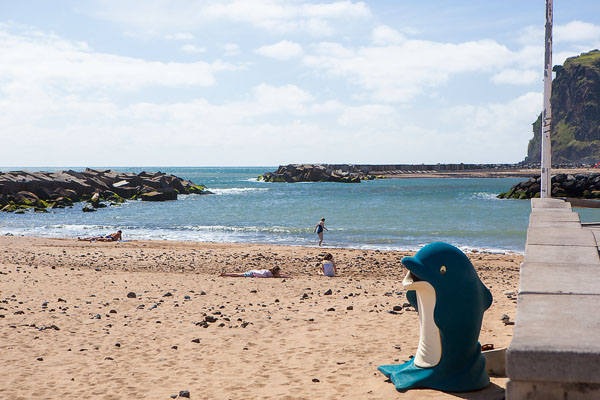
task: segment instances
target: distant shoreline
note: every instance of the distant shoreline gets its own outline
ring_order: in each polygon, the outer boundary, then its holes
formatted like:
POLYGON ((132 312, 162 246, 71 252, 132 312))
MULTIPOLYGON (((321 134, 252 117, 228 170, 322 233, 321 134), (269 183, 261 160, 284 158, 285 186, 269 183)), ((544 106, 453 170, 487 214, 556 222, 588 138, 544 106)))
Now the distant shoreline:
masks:
MULTIPOLYGON (((529 178, 540 175, 540 169, 534 169, 487 170, 455 171, 424 171, 399 174, 381 174, 389 179, 403 179, 426 178, 529 178)), ((590 168, 558 168, 550 170, 552 175, 561 174, 585 174, 600 173, 600 169, 590 168)))

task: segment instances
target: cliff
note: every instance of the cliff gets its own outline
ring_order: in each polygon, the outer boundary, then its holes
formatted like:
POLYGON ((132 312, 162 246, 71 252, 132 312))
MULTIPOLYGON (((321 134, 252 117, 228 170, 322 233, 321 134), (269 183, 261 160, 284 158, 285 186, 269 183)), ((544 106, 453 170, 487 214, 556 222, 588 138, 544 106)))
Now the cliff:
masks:
MULTIPOLYGON (((576 57, 568 58, 562 66, 554 66, 556 76, 552 84, 552 94, 551 98, 552 114, 551 140, 552 144, 552 163, 595 163, 600 162, 600 50, 594 50, 576 57)), ((529 143, 525 163, 539 163, 541 156, 541 113, 533 125, 534 136, 529 143)))

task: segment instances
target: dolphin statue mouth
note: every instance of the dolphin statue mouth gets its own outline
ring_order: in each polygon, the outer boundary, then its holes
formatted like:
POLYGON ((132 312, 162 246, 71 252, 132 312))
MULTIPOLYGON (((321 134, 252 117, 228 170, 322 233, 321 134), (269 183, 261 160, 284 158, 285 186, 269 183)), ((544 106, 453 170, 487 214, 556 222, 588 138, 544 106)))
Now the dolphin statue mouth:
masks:
POLYGON ((409 270, 402 283, 405 290, 413 290, 416 292, 417 304, 420 326, 420 338, 414 361, 415 365, 422 368, 429 368, 434 367, 439 364, 442 354, 442 345, 440 335, 440 331, 434 319, 434 312, 437 299, 434 287, 428 282, 422 279, 412 271, 409 270))
POLYGON ((424 281, 416 275, 416 274, 409 270, 408 274, 407 274, 403 280, 402 284, 405 289, 409 289, 414 283, 422 281, 424 281))

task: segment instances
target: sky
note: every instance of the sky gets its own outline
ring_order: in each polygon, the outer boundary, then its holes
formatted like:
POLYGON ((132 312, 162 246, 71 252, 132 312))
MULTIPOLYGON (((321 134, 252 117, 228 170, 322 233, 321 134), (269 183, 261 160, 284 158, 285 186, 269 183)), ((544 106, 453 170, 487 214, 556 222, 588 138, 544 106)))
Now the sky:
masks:
MULTIPOLYGON (((294 163, 412 164, 417 163, 515 163, 524 159, 533 124, 543 107, 543 76, 545 4, 542 0, 369 1, 239 0, 56 0, 0 0, 0 166, 84 166, 271 166, 294 163)), ((600 0, 555 0, 554 5, 554 34, 553 65, 562 64, 565 59, 600 47, 600 0)))

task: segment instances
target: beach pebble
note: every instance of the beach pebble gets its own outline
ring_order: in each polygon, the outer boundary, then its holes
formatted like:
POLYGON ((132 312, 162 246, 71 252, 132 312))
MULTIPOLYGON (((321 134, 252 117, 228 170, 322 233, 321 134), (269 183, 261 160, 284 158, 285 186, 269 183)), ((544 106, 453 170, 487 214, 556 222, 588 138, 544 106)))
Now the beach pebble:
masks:
POLYGON ((200 339, 198 338, 194 339, 190 342, 196 343, 200 343, 200 339))
POLYGON ((394 306, 393 307, 393 311, 401 311, 403 307, 398 305, 394 306))
POLYGON ((333 290, 329 289, 325 292, 324 291, 324 295, 332 295, 332 291, 333 290))
POLYGON ((318 383, 321 381, 319 379, 315 378, 314 379, 313 377, 312 382, 318 383))
POLYGON ((171 297, 172 295, 172 293, 168 292, 164 294, 163 297, 171 297))
POLYGON ((43 361, 43 358, 41 357, 39 357, 35 360, 39 361, 43 361))
POLYGON ((190 398, 190 392, 186 390, 183 390, 179 392, 179 397, 190 398))
POLYGON ((516 294, 515 291, 507 290, 503 292, 504 295, 509 296, 514 296, 516 294))
POLYGON ((331 307, 332 308, 327 309, 327 311, 335 311, 335 308, 331 307))
POLYGON ((351 305, 349 306, 347 306, 346 310, 353 310, 353 306, 351 305))
POLYGON ((178 348, 178 346, 176 345, 172 346, 171 345, 171 349, 177 350, 178 348))
POLYGON ((137 296, 135 292, 130 292, 127 294, 127 298, 136 298, 137 296))

